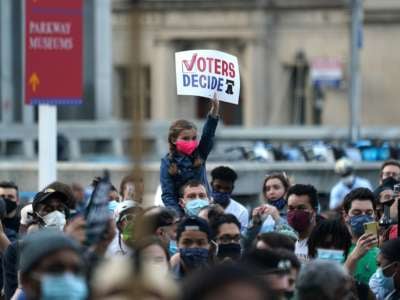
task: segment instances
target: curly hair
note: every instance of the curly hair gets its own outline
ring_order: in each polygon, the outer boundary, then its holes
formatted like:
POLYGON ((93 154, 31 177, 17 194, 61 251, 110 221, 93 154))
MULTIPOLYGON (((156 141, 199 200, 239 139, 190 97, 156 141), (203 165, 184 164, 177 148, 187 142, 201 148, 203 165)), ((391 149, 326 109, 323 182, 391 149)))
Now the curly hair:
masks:
POLYGON ((311 233, 308 241, 309 257, 315 258, 317 254, 317 248, 331 248, 343 250, 346 258, 351 246, 351 235, 346 225, 339 219, 328 220, 324 220, 318 223, 311 233))

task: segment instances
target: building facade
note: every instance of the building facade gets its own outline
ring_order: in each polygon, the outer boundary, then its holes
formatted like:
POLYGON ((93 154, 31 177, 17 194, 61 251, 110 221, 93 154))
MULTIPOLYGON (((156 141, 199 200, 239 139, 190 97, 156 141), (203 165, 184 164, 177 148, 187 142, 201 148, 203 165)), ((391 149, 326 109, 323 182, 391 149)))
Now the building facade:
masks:
MULTIPOLYGON (((349 109, 348 104, 350 52, 350 15, 349 1, 291 0, 269 1, 184 1, 152 1, 141 1, 140 10, 140 37, 141 67, 146 107, 145 116, 152 120, 170 120, 183 117, 196 119, 204 116, 208 104, 203 99, 194 101, 194 97, 176 96, 174 52, 195 49, 215 49, 228 52, 238 57, 241 71, 241 98, 239 107, 227 104, 223 106, 225 123, 250 127, 274 125, 305 124, 329 125, 345 127, 348 123, 349 109), (297 58, 300 54, 305 58, 309 71, 312 60, 321 59, 340 61, 342 67, 343 79, 339 87, 322 89, 322 95, 316 95, 308 72, 299 75, 297 58)), ((362 33, 363 47, 361 51, 362 89, 361 121, 363 126, 397 126, 397 100, 400 88, 395 79, 400 75, 399 62, 400 41, 395 37, 400 35, 400 1, 371 0, 364 2, 364 29, 362 33)), ((132 1, 114 1, 112 18, 114 80, 114 98, 119 104, 120 111, 124 111, 124 79, 129 63, 131 50, 127 45, 133 31, 138 28, 129 25, 129 10, 132 1)))
MULTIPOLYGON (((79 107, 59 107, 59 120, 114 120, 129 119, 135 98, 131 97, 132 87, 130 80, 132 53, 141 53, 138 68, 140 75, 140 96, 143 103, 143 116, 148 120, 167 121, 183 117, 191 119, 203 118, 208 108, 207 100, 176 95, 174 61, 174 52, 192 49, 215 49, 228 52, 238 57, 241 71, 241 94, 239 106, 223 104, 224 123, 249 127, 297 124, 346 126, 348 122, 349 63, 350 57, 350 22, 349 1, 341 0, 322 1, 318 0, 225 0, 221 1, 197 0, 85 0, 84 19, 84 104, 79 107), (317 96, 310 80, 310 63, 317 58, 337 60, 342 64, 343 82, 339 87, 325 89, 317 96), (297 58, 303 56, 307 66, 302 74, 297 58), (140 12, 138 19, 132 23, 132 11, 140 12), (133 41, 133 36, 139 36, 139 40, 133 41)), ((397 80, 400 76, 400 38, 400 2, 396 0, 364 0, 364 10, 363 48, 361 53, 362 93, 361 119, 364 126, 397 126, 397 100, 400 90, 397 80)), ((23 0, 1 0, 0 5, 0 67, 1 71, 0 94, 0 117, 2 124, 19 122, 30 124, 37 118, 35 108, 23 106, 22 84, 23 54, 23 0)))

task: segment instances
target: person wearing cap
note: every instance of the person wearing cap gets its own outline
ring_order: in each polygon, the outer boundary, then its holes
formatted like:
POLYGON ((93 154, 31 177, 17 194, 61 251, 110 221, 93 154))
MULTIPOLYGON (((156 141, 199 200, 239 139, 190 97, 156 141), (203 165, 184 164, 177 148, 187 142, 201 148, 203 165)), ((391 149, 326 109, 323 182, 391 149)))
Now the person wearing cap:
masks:
POLYGON ((126 200, 118 204, 114 211, 114 219, 118 232, 109 246, 106 252, 105 257, 112 257, 115 255, 130 255, 132 254, 133 230, 135 221, 138 216, 142 211, 141 207, 134 201, 130 200, 126 200))
POLYGON ((276 299, 284 299, 286 292, 291 292, 294 286, 290 286, 289 280, 292 267, 292 264, 286 255, 282 255, 281 253, 286 251, 279 248, 273 250, 267 249, 254 249, 245 254, 243 258, 243 263, 253 268, 257 276, 264 280, 265 284, 270 287, 273 292, 276 299))
POLYGON ((33 213, 34 222, 40 227, 48 228, 52 228, 57 230, 62 231, 65 225, 70 211, 68 206, 69 200, 68 196, 64 193, 60 191, 57 191, 51 188, 46 188, 36 194, 34 198, 32 203, 33 213))
POLYGON ((32 300, 62 299, 77 300, 83 300, 87 298, 88 294, 88 287, 83 273, 84 269, 82 260, 80 256, 80 249, 78 244, 63 233, 52 230, 42 230, 29 235, 21 242, 20 251, 20 281, 25 299, 32 300))
MULTIPOLYGON (((73 220, 65 227, 69 213, 69 209, 67 205, 69 197, 62 192, 49 188, 45 188, 45 189, 37 193, 34 198, 32 205, 32 211, 31 215, 33 224, 30 225, 28 229, 28 236, 37 230, 52 229, 61 232, 65 229, 65 233, 81 243, 85 239, 86 233, 84 228, 85 222, 82 217, 78 217, 73 220)), ((3 254, 3 266, 4 292, 7 299, 10 299, 18 285, 17 275, 18 267, 18 259, 20 251, 20 241, 17 240, 8 245, 3 254)))
POLYGON ((348 193, 356 188, 362 187, 372 190, 372 187, 369 181, 366 179, 356 176, 354 172, 354 166, 351 160, 345 158, 341 158, 336 162, 335 167, 335 173, 341 177, 340 181, 334 185, 335 186, 331 189, 330 196, 329 208, 332 210, 339 208, 342 205, 344 198, 348 193))
POLYGON ((179 252, 179 261, 172 270, 175 279, 179 280, 184 278, 189 272, 208 265, 210 261, 210 242, 211 240, 209 224, 204 220, 196 216, 184 218, 179 224, 177 230, 177 240, 179 252))
POLYGON ((370 288, 375 295, 377 300, 391 300, 400 299, 400 238, 395 240, 390 240, 383 243, 377 258, 378 266, 379 266, 377 270, 370 279, 369 284, 370 288))
POLYGON ((48 189, 52 189, 58 192, 59 192, 63 193, 66 197, 66 204, 70 210, 75 210, 76 206, 76 199, 72 190, 71 186, 63 182, 58 181, 54 181, 45 187, 44 190, 48 189))

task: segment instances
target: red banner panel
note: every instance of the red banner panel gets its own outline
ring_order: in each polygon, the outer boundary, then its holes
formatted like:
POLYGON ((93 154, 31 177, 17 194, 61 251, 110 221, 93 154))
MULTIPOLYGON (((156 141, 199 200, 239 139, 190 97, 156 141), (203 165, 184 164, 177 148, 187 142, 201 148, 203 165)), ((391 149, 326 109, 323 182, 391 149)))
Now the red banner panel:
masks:
POLYGON ((26 0, 25 11, 25 73, 24 77, 25 83, 25 103, 34 105, 43 104, 65 105, 82 104, 83 70, 82 65, 83 61, 82 30, 83 0, 26 0))

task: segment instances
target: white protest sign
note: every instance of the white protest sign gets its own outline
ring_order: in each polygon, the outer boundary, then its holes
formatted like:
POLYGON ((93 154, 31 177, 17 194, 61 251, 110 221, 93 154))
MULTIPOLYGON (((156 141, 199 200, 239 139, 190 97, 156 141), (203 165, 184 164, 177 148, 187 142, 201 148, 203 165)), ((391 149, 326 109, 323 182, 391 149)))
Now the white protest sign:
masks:
POLYGON ((240 89, 240 77, 238 61, 235 56, 220 51, 212 50, 189 50, 175 53, 177 92, 178 95, 191 95, 205 97, 212 99, 215 91, 218 100, 238 105, 240 89))

